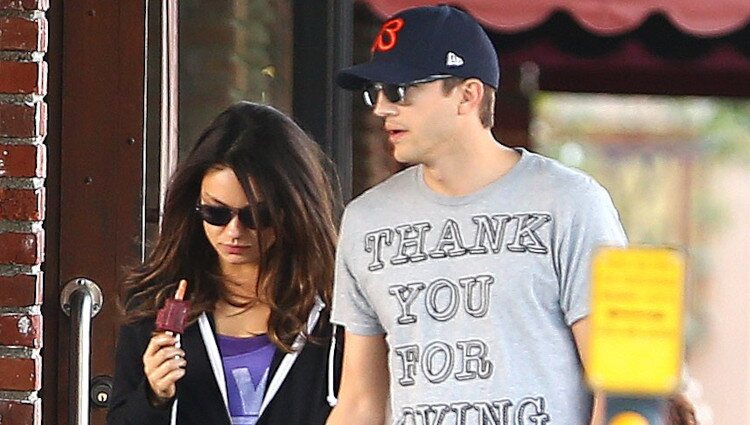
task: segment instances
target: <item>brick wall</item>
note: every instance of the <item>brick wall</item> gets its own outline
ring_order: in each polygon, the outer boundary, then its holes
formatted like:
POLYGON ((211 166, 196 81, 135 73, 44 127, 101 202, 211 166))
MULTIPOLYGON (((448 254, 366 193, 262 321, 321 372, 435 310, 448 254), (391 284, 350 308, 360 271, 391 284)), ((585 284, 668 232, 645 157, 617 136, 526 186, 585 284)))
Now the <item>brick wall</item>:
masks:
POLYGON ((44 237, 42 228, 45 212, 46 148, 44 142, 47 126, 47 106, 43 100, 46 93, 47 67, 44 57, 47 47, 47 22, 45 13, 49 6, 49 0, 0 0, 0 425, 41 424, 41 401, 38 396, 41 385, 41 371, 42 319, 40 311, 43 278, 40 268, 44 258, 44 237))

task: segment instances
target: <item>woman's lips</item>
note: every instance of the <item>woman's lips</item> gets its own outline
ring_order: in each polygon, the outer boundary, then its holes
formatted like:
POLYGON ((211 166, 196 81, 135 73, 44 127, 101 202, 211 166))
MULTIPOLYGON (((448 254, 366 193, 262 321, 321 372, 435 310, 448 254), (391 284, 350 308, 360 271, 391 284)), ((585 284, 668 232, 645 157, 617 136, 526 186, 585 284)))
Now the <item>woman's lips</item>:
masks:
POLYGON ((223 245, 224 250, 229 254, 243 254, 246 250, 250 248, 250 246, 248 245, 223 245))

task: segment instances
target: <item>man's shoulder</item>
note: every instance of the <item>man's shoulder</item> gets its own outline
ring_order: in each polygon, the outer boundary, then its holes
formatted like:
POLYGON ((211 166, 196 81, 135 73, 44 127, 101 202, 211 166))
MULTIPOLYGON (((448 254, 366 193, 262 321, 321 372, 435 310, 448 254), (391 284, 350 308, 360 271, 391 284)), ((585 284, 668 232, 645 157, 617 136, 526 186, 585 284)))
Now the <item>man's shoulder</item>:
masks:
POLYGON ((545 178, 552 178, 560 182, 564 182, 574 184, 584 184, 593 179, 588 174, 581 170, 564 164, 557 160, 544 155, 528 151, 524 151, 523 155, 529 170, 533 174, 545 178))
POLYGON ((527 181, 539 186, 545 186, 557 192, 561 192, 567 197, 574 197, 604 190, 600 183, 595 180, 591 175, 579 169, 566 165, 555 159, 539 154, 526 151, 523 154, 525 157, 527 173, 527 181))
POLYGON ((385 180, 368 189, 351 201, 346 208, 348 212, 365 210, 369 211, 373 208, 380 206, 385 202, 390 203, 398 202, 397 198, 411 196, 410 191, 416 186, 417 166, 412 166, 396 173, 385 180))

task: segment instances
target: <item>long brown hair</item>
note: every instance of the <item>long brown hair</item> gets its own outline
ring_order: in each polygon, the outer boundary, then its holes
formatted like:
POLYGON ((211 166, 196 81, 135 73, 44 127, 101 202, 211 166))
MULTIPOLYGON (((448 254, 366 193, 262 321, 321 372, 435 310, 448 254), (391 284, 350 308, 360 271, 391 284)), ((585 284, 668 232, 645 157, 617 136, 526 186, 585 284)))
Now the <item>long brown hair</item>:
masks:
POLYGON ((269 336, 278 347, 290 352, 293 340, 300 333, 306 334, 306 322, 317 296, 330 307, 332 288, 336 234, 341 204, 338 192, 332 189, 333 166, 316 143, 291 119, 272 107, 248 102, 239 102, 221 113, 207 128, 174 174, 167 190, 161 232, 148 259, 129 273, 124 282, 125 323, 154 318, 166 298, 172 296, 180 279, 188 279, 189 285, 188 296, 192 303, 191 323, 204 311, 213 311, 216 302, 227 297, 219 270, 217 255, 206 238, 200 217, 195 212, 202 180, 208 170, 218 167, 232 168, 241 183, 256 219, 258 215, 250 178, 261 193, 271 215, 276 240, 266 252, 261 251, 258 296, 270 305, 269 336))

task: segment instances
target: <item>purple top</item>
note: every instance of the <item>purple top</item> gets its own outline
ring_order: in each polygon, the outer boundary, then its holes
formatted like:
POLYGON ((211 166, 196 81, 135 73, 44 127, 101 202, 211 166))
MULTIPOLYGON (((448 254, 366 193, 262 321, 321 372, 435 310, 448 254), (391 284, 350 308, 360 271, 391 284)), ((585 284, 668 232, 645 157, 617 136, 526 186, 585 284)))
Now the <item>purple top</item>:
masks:
POLYGON ((230 416, 233 425, 253 425, 257 422, 264 395, 271 362, 275 351, 275 347, 266 334, 253 337, 234 337, 222 335, 218 335, 218 342, 224 368, 230 416))

